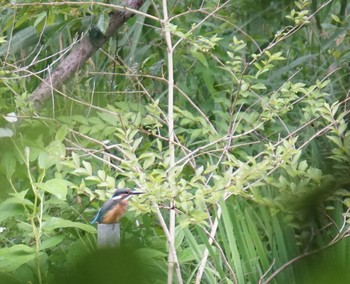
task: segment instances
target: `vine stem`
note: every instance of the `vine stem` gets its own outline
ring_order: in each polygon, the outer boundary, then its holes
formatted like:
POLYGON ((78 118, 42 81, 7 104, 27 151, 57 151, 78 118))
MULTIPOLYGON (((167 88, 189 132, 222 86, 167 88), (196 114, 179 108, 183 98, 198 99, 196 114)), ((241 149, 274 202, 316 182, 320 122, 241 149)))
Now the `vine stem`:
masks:
POLYGON ((40 207, 41 210, 39 216, 37 214, 38 201, 41 205, 42 204, 42 200, 41 200, 36 187, 30 171, 30 159, 29 161, 30 153, 30 148, 26 146, 25 150, 25 154, 24 159, 27 170, 28 177, 30 181, 32 188, 34 196, 34 203, 32 215, 30 219, 31 219, 31 223, 35 242, 35 263, 36 271, 38 279, 38 283, 41 284, 43 283, 42 279, 40 263, 39 255, 40 251, 41 235, 41 227, 42 207, 40 207), (36 218, 39 223, 40 223, 39 228, 36 225, 36 221, 35 223, 36 218))
MULTIPOLYGON (((175 158, 174 113, 174 83, 173 60, 173 47, 171 38, 171 34, 168 27, 169 21, 168 9, 166 0, 163 0, 163 22, 162 20, 164 36, 167 47, 168 80, 168 125, 169 147, 169 167, 172 168, 175 164, 175 158)), ((174 268, 176 271, 178 283, 182 284, 183 282, 175 248, 175 227, 176 221, 175 202, 175 198, 173 198, 170 203, 169 230, 169 237, 168 241, 169 245, 168 268, 168 284, 172 284, 174 276, 174 268)), ((170 189, 172 196, 175 196, 174 171, 170 171, 168 174, 170 189)))

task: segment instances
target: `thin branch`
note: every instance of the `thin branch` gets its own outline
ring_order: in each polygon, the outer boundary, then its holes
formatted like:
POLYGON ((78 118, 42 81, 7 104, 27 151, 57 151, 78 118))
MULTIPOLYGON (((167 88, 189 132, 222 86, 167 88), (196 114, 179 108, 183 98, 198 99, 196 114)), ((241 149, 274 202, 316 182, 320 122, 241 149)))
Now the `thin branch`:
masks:
MULTIPOLYGON (((199 266, 196 277, 195 284, 200 284, 206 265, 209 254, 209 251, 207 247, 204 252, 203 256, 199 264, 199 266)), ((221 217, 222 211, 220 206, 219 205, 216 215, 216 217, 213 224, 211 231, 209 235, 209 239, 208 241, 210 246, 212 244, 216 234, 219 222, 219 220, 221 217)))
MULTIPOLYGON (((207 21, 207 19, 211 17, 212 15, 216 14, 216 12, 220 10, 230 2, 231 1, 227 1, 222 4, 222 5, 218 7, 213 11, 211 12, 207 15, 197 24, 192 27, 187 33, 188 34, 190 34, 195 30, 200 27, 203 23, 207 21)), ((174 44, 173 48, 175 49, 177 45, 181 43, 181 41, 185 38, 181 38, 174 44)), ((173 19, 171 18, 169 21, 170 21, 173 19)))
MULTIPOLYGON (((175 164, 174 125, 174 81, 173 58, 173 48, 170 31, 167 28, 169 21, 167 1, 163 0, 163 21, 162 21, 164 33, 164 37, 166 42, 167 48, 168 81, 168 125, 169 147, 169 167, 171 167, 175 164)), ((170 237, 169 242, 168 271, 168 284, 173 284, 173 279, 174 269, 176 270, 178 282, 182 284, 183 282, 180 269, 179 264, 177 260, 175 247, 170 247, 175 245, 175 229, 176 221, 175 200, 173 199, 170 203, 169 230, 170 237)), ((173 171, 170 171, 168 174, 169 183, 171 192, 175 192, 174 177, 173 171)))
MULTIPOLYGON (((267 51, 271 49, 276 45, 282 41, 285 40, 301 29, 303 27, 321 10, 333 1, 334 0, 328 0, 328 1, 324 3, 313 13, 303 22, 299 25, 293 27, 289 30, 280 38, 275 38, 267 47, 260 51, 259 55, 265 54, 264 53, 267 51)), ((247 67, 252 65, 257 59, 257 57, 247 64, 247 67)))
MULTIPOLYGON (((217 242, 215 238, 211 236, 211 233, 209 232, 204 228, 202 228, 212 241, 219 251, 223 260, 229 271, 231 275, 231 279, 233 280, 234 284, 238 284, 237 278, 235 273, 233 269, 228 261, 226 255, 225 257, 225 253, 218 242, 217 242)), ((221 211, 220 209, 220 213, 221 215, 221 211)))
POLYGON ((262 279, 272 270, 275 263, 275 259, 274 258, 270 266, 259 279, 259 280, 258 284, 262 284, 262 279))

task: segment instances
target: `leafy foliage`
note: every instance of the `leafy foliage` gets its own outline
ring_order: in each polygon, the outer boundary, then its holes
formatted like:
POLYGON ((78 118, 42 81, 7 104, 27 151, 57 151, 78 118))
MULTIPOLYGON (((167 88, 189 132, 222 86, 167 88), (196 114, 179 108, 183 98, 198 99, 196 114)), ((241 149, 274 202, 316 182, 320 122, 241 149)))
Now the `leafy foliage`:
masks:
POLYGON ((146 191, 145 195, 132 199, 130 210, 122 221, 122 239, 132 242, 135 251, 146 258, 147 263, 156 270, 159 284, 166 279, 167 251, 172 249, 166 227, 171 210, 176 210, 175 249, 185 283, 267 283, 276 279, 275 283, 298 283, 300 269, 295 269, 290 261, 343 240, 348 235, 349 183, 347 176, 350 155, 348 121, 348 20, 337 14, 337 7, 347 1, 290 1, 245 1, 230 2, 196 1, 169 2, 167 8, 159 1, 147 1, 139 13, 112 39, 92 57, 60 92, 54 92, 51 101, 37 114, 27 100, 40 82, 74 46, 85 33, 96 27, 104 32, 112 4, 99 3, 82 5, 43 1, 43 5, 27 5, 23 2, 6 4, 2 9, 0 41, 0 106, 2 118, 0 132, 0 174, 2 182, 0 271, 8 281, 45 283, 51 281, 51 271, 65 270, 76 262, 78 251, 91 252, 95 249, 96 230, 89 222, 101 203, 109 197, 116 187, 139 187, 146 191), (174 143, 168 139, 171 120, 168 98, 171 72, 174 76, 174 143), (170 68, 164 33, 171 33, 174 68, 170 68), (158 21, 153 17, 162 18, 164 8, 170 11, 170 21, 158 21), (172 145, 176 160, 171 162, 172 145), (287 263, 286 270, 278 270, 287 263))

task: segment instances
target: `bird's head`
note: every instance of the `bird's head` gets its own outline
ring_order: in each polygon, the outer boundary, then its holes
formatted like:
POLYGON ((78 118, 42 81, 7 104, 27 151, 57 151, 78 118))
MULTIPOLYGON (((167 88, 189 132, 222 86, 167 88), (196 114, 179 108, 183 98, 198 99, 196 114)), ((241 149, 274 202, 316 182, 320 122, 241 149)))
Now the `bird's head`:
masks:
POLYGON ((138 191, 134 191, 128 188, 124 188, 122 189, 117 189, 113 194, 111 198, 112 200, 127 199, 133 195, 137 195, 145 193, 146 192, 138 191))

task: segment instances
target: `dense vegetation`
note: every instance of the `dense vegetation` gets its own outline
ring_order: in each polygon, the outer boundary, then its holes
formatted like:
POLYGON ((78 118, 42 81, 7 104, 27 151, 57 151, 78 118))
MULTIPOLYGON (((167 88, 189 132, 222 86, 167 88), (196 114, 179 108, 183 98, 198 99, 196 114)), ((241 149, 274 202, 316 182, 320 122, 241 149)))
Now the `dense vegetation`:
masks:
POLYGON ((82 256, 94 252, 96 247, 96 228, 89 223, 100 206, 117 187, 140 188, 148 193, 132 200, 129 211, 121 222, 123 247, 152 272, 144 280, 148 283, 332 283, 350 282, 348 252, 350 244, 346 238, 349 233, 349 179, 350 133, 348 125, 349 97, 350 22, 347 14, 350 8, 347 0, 254 1, 146 1, 135 16, 128 20, 62 87, 52 91, 48 99, 38 108, 31 103, 31 97, 40 84, 79 43, 87 35, 92 41, 106 31, 110 12, 120 4, 97 2, 11 1, 1 0, 0 35, 0 178, 1 182, 0 225, 0 283, 47 283, 77 266, 82 256))

